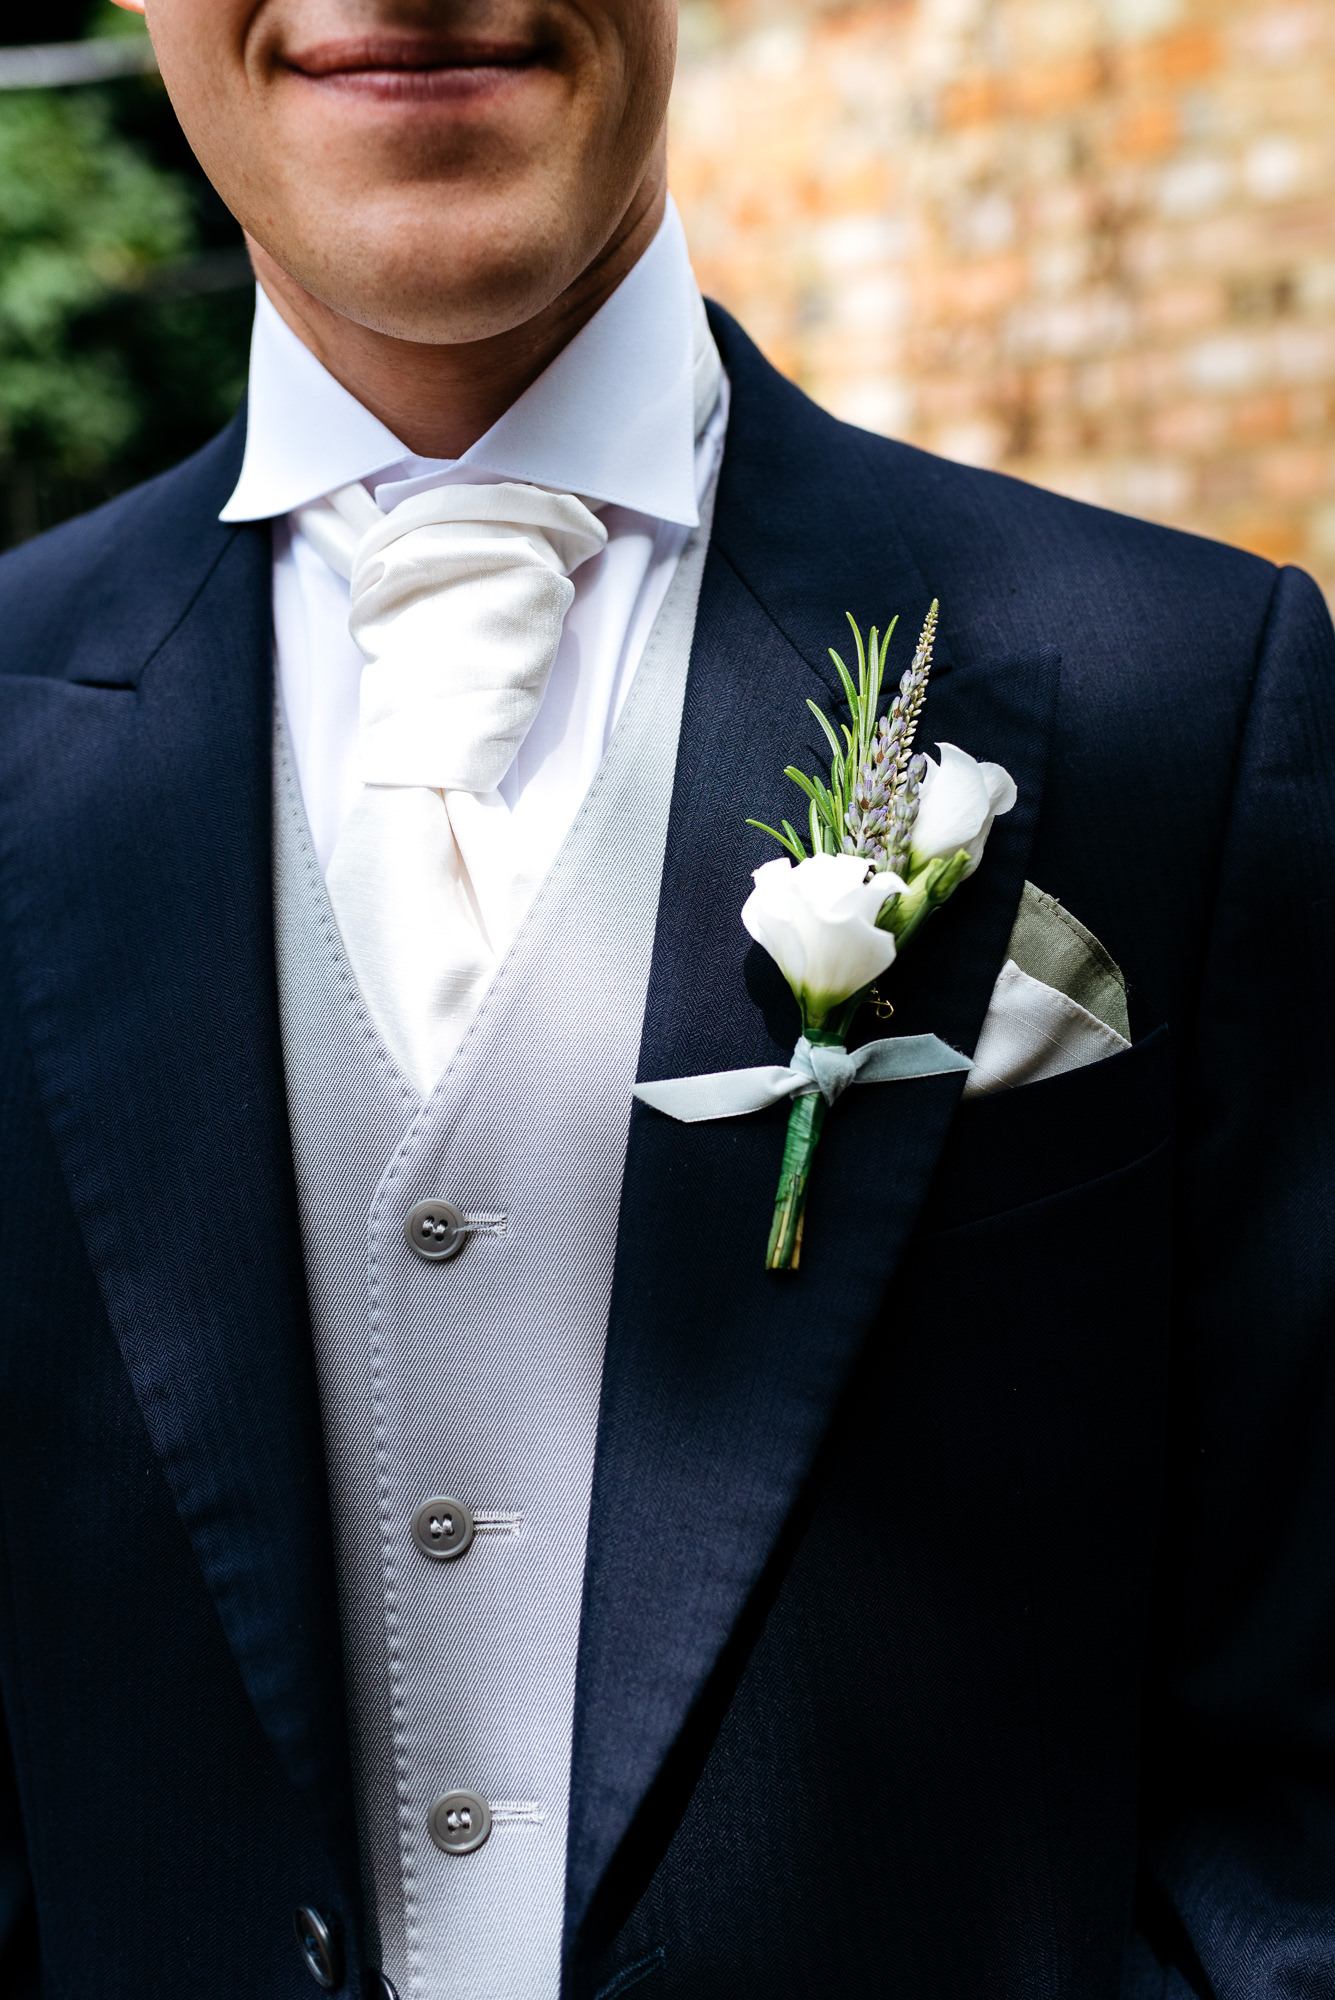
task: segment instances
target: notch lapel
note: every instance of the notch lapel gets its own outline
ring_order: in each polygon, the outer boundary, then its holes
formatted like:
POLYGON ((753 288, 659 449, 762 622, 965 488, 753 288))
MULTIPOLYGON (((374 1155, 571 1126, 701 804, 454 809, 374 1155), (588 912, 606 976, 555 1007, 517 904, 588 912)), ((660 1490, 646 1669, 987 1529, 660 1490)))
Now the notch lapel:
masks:
MULTIPOLYGON (((597 1948, 645 1883, 706 1750, 714 1716, 746 1651, 746 1608, 756 1597, 920 1209, 962 1085, 947 1075, 849 1092, 826 1123, 813 1175, 800 1273, 762 1269, 788 1107, 745 1119, 687 1127, 637 1104, 632 1115, 596 1459, 577 1688, 568 1887, 567 1943, 597 1948)), ((792 812, 785 763, 819 769, 821 746, 805 698, 830 706, 833 673, 819 648, 838 643, 846 609, 864 624, 901 612, 895 672, 903 670, 931 595, 879 494, 856 480, 856 438, 805 403, 717 316, 734 402, 684 710, 640 1065, 642 1080, 786 1060, 799 1028, 797 1010, 771 961, 748 941, 738 918, 754 868, 775 850, 743 822, 792 812)), ((946 740, 1011 769, 1020 802, 994 829, 984 867, 931 922, 894 970, 895 1033, 935 1032, 966 1051, 975 1045, 1017 906, 1039 807, 1059 667, 1054 653, 950 667, 944 641, 921 740, 946 740)))
POLYGON ((347 1866, 345 1745, 326 1494, 285 1103, 273 953, 270 840, 271 668, 269 535, 265 529, 223 529, 215 517, 234 480, 244 431, 241 418, 228 434, 162 482, 20 554, 12 617, 0 573, 12 673, 0 680, 0 895, 33 1057, 82 1232, 146 1424, 260 1719, 294 1778, 312 1797, 347 1866))

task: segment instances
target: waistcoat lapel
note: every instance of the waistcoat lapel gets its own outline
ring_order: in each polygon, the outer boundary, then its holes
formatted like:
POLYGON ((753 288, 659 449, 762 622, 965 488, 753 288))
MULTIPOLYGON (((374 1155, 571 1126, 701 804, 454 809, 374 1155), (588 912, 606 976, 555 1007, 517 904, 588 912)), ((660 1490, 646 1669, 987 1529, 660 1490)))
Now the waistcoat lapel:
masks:
POLYGON ((165 480, 10 561, 32 565, 6 612, 10 674, 0 680, 0 891, 37 1071, 87 1248, 149 1431, 259 1716, 294 1778, 310 1792, 341 1848, 348 1820, 326 1497, 284 1098, 274 970, 270 878, 270 554, 266 529, 223 529, 215 516, 236 477, 243 419, 215 444, 165 480))
MULTIPOLYGON (((577 1695, 566 1938, 596 1946, 644 1883, 674 1822, 746 1647, 748 1620, 853 1362, 892 1281, 959 1096, 958 1076, 852 1090, 829 1118, 816 1162, 800 1273, 775 1275, 762 1269, 787 1107, 752 1118, 687 1127, 636 1105, 626 1168, 594 1480, 577 1695)), ((854 439, 781 382, 722 315, 713 316, 735 398, 686 697, 639 1073, 653 1079, 785 1060, 798 1031, 797 1011, 771 962, 749 941, 738 920, 753 868, 776 851, 743 822, 794 814, 784 764, 820 769, 821 747, 805 698, 835 711, 826 646, 841 645, 848 610, 864 625, 901 613, 895 672, 903 669, 931 596, 854 439)), ((950 666, 950 606, 922 741, 946 740, 1010 768, 1020 802, 995 828, 984 865, 894 968, 895 1034, 930 1030, 967 1051, 976 1041, 1015 912, 1040 800, 1058 668, 1053 654, 950 666)))

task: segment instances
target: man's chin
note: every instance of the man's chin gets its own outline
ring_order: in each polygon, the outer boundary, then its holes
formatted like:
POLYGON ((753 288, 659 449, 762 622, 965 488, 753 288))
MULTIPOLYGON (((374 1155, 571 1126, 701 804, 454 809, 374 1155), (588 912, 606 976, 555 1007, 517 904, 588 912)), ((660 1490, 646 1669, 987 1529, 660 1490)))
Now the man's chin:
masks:
MULTIPOLYGON (((551 229, 544 224, 516 231, 513 213, 483 217, 480 228, 441 228, 440 203, 450 197, 436 195, 435 212, 415 228, 399 207, 393 232, 370 225, 333 232, 311 231, 307 242, 292 254, 261 252, 255 258, 259 279, 277 302, 305 321, 308 307, 327 310, 374 333, 424 346, 465 345, 502 336, 540 315, 566 287, 567 276, 554 270, 551 229)), ((580 254, 572 247, 570 278, 579 270, 580 254)))

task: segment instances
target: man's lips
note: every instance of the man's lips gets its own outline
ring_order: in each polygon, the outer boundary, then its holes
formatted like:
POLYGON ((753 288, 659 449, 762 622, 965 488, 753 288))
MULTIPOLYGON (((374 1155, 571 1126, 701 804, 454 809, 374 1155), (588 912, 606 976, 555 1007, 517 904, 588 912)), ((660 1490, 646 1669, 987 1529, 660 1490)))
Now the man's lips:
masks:
POLYGON ((379 99, 397 101, 459 101, 491 92, 515 74, 540 64, 547 52, 529 43, 487 41, 426 35, 385 35, 327 41, 285 56, 286 68, 311 81, 379 99))

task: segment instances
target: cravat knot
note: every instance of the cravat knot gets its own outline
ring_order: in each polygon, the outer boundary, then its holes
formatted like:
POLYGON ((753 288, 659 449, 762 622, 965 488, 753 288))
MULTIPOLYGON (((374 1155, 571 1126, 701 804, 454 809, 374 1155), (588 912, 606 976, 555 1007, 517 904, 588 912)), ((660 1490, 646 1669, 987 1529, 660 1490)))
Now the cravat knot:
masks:
POLYGON ((495 791, 531 726, 543 699, 574 589, 569 574, 606 546, 606 529, 593 512, 574 496, 516 483, 444 486, 414 495, 385 515, 358 483, 301 512, 301 531, 351 583, 350 632, 367 660, 360 689, 359 769, 363 782, 486 794, 495 791))

